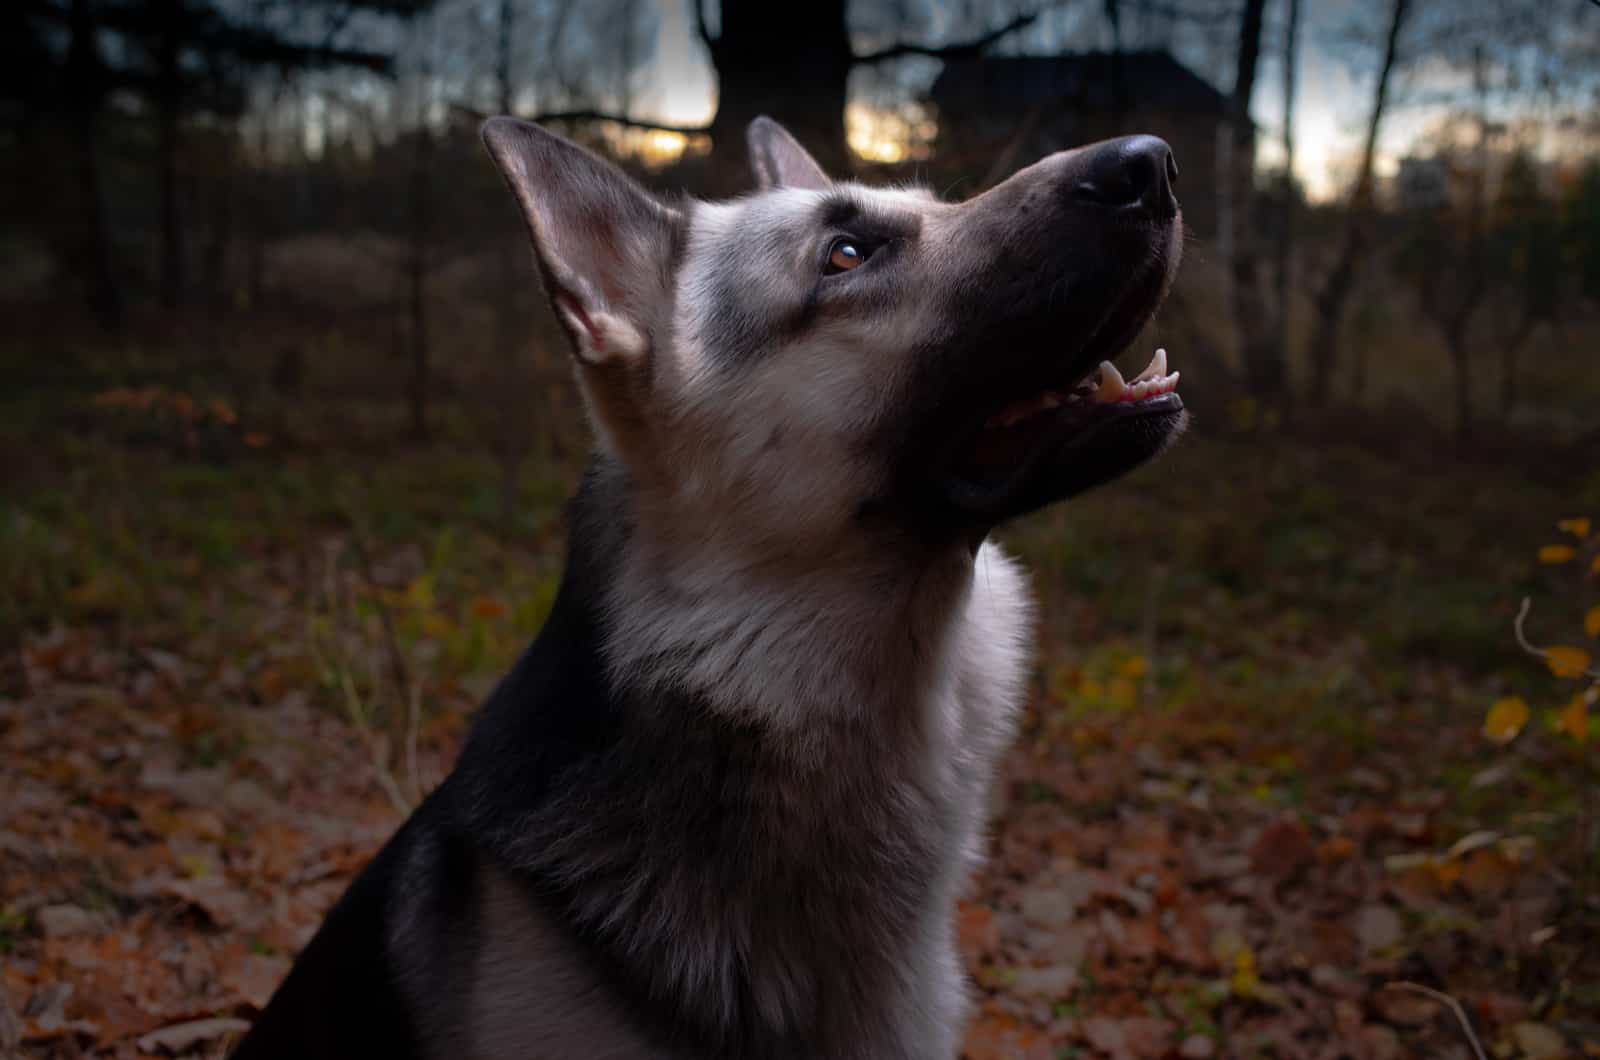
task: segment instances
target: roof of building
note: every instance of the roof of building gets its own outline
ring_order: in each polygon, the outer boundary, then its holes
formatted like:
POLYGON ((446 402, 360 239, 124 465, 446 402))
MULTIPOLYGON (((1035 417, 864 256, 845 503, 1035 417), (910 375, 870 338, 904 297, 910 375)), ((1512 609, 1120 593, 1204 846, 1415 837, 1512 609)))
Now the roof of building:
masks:
POLYGON ((1061 103, 1078 110, 1110 110, 1126 106, 1222 116, 1228 114, 1229 98, 1164 50, 1119 52, 1090 52, 1043 56, 998 56, 948 62, 931 87, 929 97, 946 112, 1019 111, 1041 104, 1061 103))

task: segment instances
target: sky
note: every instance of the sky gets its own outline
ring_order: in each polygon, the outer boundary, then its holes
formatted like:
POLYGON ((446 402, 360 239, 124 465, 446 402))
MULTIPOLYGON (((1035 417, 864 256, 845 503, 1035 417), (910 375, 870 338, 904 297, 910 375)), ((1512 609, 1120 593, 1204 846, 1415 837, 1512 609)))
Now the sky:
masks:
MULTIPOLYGON (((1329 42, 1332 28, 1350 22, 1353 6, 1346 0, 1304 0, 1305 20, 1301 34, 1296 111, 1297 174, 1312 199, 1327 199, 1340 193, 1361 143, 1370 106, 1377 59, 1376 51, 1355 71, 1329 42)), ((707 122, 713 113, 716 87, 714 74, 693 22, 691 0, 660 0, 655 57, 641 74, 635 110, 642 115, 683 125, 707 122)), ((1259 157, 1263 165, 1280 166, 1282 157, 1277 138, 1282 116, 1281 76, 1275 39, 1266 41, 1251 112, 1263 133, 1259 157)), ((1413 105, 1394 108, 1384 122, 1376 165, 1380 176, 1388 176, 1440 113, 1438 107, 1413 105)), ((1182 39, 1176 50, 1184 52, 1182 39)))

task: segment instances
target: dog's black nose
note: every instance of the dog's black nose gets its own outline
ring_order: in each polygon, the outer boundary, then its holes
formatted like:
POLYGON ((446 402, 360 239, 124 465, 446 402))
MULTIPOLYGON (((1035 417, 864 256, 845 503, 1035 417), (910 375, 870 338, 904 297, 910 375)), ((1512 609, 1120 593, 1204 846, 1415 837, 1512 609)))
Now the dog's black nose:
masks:
POLYGON ((1163 140, 1151 135, 1138 135, 1108 141, 1093 148, 1072 189, 1072 195, 1078 201, 1121 211, 1140 212, 1165 221, 1176 215, 1178 204, 1172 189, 1179 173, 1169 145, 1163 140))

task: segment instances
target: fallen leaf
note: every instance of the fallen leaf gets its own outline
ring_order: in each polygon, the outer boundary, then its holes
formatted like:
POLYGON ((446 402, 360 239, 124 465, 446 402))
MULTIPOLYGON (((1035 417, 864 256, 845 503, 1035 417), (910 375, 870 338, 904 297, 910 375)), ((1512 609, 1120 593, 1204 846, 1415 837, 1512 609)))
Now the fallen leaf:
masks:
POLYGON ((1373 1006, 1382 1018, 1388 1023, 1415 1027, 1424 1026, 1434 1019, 1440 1008, 1439 1003, 1430 998, 1401 990, 1389 989, 1378 992, 1373 999, 1373 1006))
POLYGON ((246 954, 243 958, 226 968, 221 975, 223 988, 257 1011, 263 1010, 274 992, 286 975, 290 966, 289 960, 281 955, 246 954))
POLYGON ((999 949, 998 929, 995 923, 993 911, 989 906, 974 902, 962 902, 958 910, 957 925, 958 948, 970 963, 975 963, 982 956, 993 953, 999 949))
POLYGON ((11 1006, 7 990, 0 988, 0 1055, 11 1056, 16 1052, 22 1038, 22 1025, 16 1013, 11 1006))
POLYGON ((1085 1036, 1091 1045, 1114 1060, 1151 1060, 1167 1055, 1172 1046, 1172 1026, 1165 1021, 1149 1017, 1118 1019, 1095 1017, 1084 1021, 1082 1027, 1085 1036))
POLYGON ((1250 864, 1255 872, 1272 880, 1281 881, 1293 875, 1301 868, 1315 860, 1316 853, 1306 828, 1298 820, 1278 820, 1265 827, 1250 850, 1250 864))
POLYGON ((1589 637, 1600 637, 1600 605, 1593 607, 1586 613, 1583 624, 1585 632, 1589 637))
POLYGON ((1450 847, 1446 854, 1447 858, 1460 858, 1476 850, 1491 846, 1497 843, 1501 837, 1498 832, 1486 830, 1479 830, 1468 834, 1460 839, 1450 847))
POLYGON ((1019 908, 1024 919, 1032 925, 1047 928, 1060 928, 1069 925, 1075 917, 1081 899, 1075 895, 1069 894, 1059 886, 1049 883, 1029 887, 1019 895, 1019 908))
POLYGON ((1511 742, 1524 728, 1530 716, 1528 704, 1520 697, 1506 697, 1498 700, 1492 705, 1485 718, 1482 730, 1485 737, 1495 743, 1504 744, 1511 742))
POLYGON ((1357 1036, 1364 1048, 1362 1055, 1368 1060, 1398 1060, 1403 1055, 1401 1042, 1398 1035, 1392 1029, 1379 1025, 1374 1024, 1361 1027, 1357 1036))
POLYGON ((1355 931, 1364 954, 1370 956, 1379 951, 1387 949, 1399 942, 1403 934, 1403 924, 1399 915, 1390 907, 1379 905, 1368 905, 1359 909, 1355 915, 1355 931))
POLYGON ((1559 645, 1545 649, 1546 662, 1550 670, 1556 677, 1567 678, 1582 676, 1589 666, 1591 658, 1588 652, 1583 649, 1571 646, 1559 645))
POLYGON ((1587 538, 1591 530, 1591 520, 1587 517, 1576 517, 1558 521, 1557 526, 1558 531, 1569 533, 1580 539, 1587 538))
POLYGON ((252 924, 257 917, 258 904, 246 894, 234 888, 224 879, 214 875, 197 878, 170 880, 160 886, 160 892, 183 900, 200 910, 219 928, 235 928, 252 924))
POLYGON ((1526 1021, 1516 1024, 1511 1030, 1512 1037, 1520 1051, 1527 1060, 1556 1060, 1567 1055, 1565 1038, 1557 1031, 1547 1025, 1535 1022, 1526 1021))
POLYGON ((1558 731, 1564 733, 1580 744, 1587 743, 1589 728, 1588 703, 1587 694, 1578 694, 1571 701, 1557 716, 1558 731))
POLYGON ((1077 983, 1077 969, 1070 965, 1053 965, 1044 967, 1025 967, 1017 971, 1012 988, 1017 995, 1028 998, 1040 998, 1050 1000, 1057 1000, 1069 997, 1077 983))
POLYGON ((972 1025, 963 1045, 962 1055, 968 1060, 1051 1060, 1055 1054, 1045 1035, 1036 1029, 1023 1026, 1013 1018, 1000 1013, 987 1013, 972 1025))
POLYGON ((87 934, 95 930, 96 925, 93 916, 87 911, 78 906, 69 904, 59 904, 42 907, 34 912, 34 919, 42 934, 48 938, 55 938, 87 934))
POLYGON ((241 1034, 250 1027, 246 1021, 235 1018, 206 1018, 176 1024, 147 1033, 137 1040, 141 1052, 152 1053, 162 1050, 175 1054, 190 1050, 193 1046, 230 1034, 241 1034))
POLYGON ((1350 836, 1336 835, 1328 838, 1317 846, 1316 855, 1319 862, 1326 865, 1338 864, 1348 860, 1356 854, 1358 849, 1355 841, 1350 836))
POLYGON ((1571 546, 1563 544, 1555 544, 1541 547, 1538 552, 1538 559, 1541 564, 1558 564, 1570 561, 1576 556, 1576 550, 1571 546))

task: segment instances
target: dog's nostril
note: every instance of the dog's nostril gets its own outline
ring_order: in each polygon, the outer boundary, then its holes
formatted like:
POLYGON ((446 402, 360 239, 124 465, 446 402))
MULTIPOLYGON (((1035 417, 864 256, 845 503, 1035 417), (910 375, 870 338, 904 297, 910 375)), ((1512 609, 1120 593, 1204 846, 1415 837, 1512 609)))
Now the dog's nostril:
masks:
POLYGON ((1073 190, 1074 197, 1084 202, 1102 206, 1116 206, 1135 199, 1125 181, 1113 180, 1099 182, 1086 180, 1078 183, 1073 190))
POLYGON ((1081 202, 1107 208, 1137 211, 1161 218, 1170 218, 1176 214, 1177 204, 1172 189, 1177 177, 1177 166, 1167 142, 1148 135, 1127 137, 1102 144, 1087 161, 1072 189, 1073 198, 1081 202))

